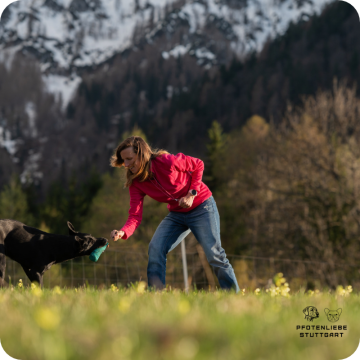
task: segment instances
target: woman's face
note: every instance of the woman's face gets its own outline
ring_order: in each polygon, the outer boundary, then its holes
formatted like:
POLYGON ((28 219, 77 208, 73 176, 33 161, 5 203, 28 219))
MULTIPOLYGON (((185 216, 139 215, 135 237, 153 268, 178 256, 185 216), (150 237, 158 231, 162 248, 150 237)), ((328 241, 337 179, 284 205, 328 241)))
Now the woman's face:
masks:
POLYGON ((140 161, 138 160, 138 156, 134 153, 133 148, 134 147, 130 147, 123 150, 122 150, 120 154, 122 159, 124 160, 124 164, 125 168, 129 169, 134 174, 138 172, 140 168, 140 161))

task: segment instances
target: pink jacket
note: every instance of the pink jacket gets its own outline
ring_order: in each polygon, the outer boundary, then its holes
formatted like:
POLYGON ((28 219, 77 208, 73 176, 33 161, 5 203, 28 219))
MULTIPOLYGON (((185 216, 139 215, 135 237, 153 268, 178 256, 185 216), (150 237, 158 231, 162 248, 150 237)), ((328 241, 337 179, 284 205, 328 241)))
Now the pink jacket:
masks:
POLYGON ((126 232, 122 239, 126 239, 132 235, 141 222, 143 209, 143 200, 146 194, 157 201, 167 203, 169 211, 187 212, 193 209, 209 198, 212 194, 208 187, 202 181, 202 177, 204 169, 204 164, 202 160, 179 153, 178 155, 164 154, 152 160, 151 166, 151 170, 154 175, 155 179, 149 179, 141 183, 135 178, 129 188, 130 196, 130 205, 129 216, 125 224, 121 230, 126 232), (193 205, 189 208, 181 208, 176 200, 187 195, 190 188, 195 190, 199 193, 194 199, 193 205))

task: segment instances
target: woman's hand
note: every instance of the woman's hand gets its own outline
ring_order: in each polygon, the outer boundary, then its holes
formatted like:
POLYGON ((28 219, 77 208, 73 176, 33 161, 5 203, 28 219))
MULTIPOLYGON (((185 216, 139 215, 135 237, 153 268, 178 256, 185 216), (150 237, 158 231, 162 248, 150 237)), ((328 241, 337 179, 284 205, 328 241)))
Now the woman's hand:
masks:
POLYGON ((116 241, 119 239, 121 239, 124 235, 125 234, 124 231, 114 230, 113 230, 110 235, 113 240, 116 241))
POLYGON ((192 205, 194 200, 194 196, 188 193, 187 195, 179 200, 179 206, 183 208, 190 208, 192 205))

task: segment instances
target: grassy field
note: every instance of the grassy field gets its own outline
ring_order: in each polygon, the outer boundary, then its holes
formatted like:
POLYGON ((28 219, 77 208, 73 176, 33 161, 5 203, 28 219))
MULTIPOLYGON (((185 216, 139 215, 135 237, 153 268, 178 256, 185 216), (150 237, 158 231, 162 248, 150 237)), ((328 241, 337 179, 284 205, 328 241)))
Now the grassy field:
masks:
POLYGON ((41 290, 33 284, 31 288, 19 285, 0 290, 0 306, 1 312, 0 337, 4 350, 14 358, 23 360, 104 359, 247 359, 285 359, 338 360, 350 356, 358 346, 360 335, 360 302, 359 294, 352 292, 350 288, 339 288, 335 291, 298 292, 293 295, 284 280, 267 291, 258 289, 250 294, 245 288, 240 294, 220 292, 191 291, 188 295, 178 290, 167 289, 162 292, 149 292, 142 281, 126 289, 119 289, 113 285, 108 289, 96 289, 88 287, 73 289, 54 288, 41 290), (303 309, 311 305, 318 309, 320 317, 310 322, 304 318, 303 309), (324 312, 325 307, 331 310, 343 309, 339 321, 333 323, 329 322, 324 312), (347 326, 346 330, 315 330, 317 326, 347 326), (314 330, 296 329, 302 326, 315 326, 314 330), (315 337, 300 337, 300 333, 312 333, 315 337), (325 337, 325 333, 338 333, 338 337, 325 337))

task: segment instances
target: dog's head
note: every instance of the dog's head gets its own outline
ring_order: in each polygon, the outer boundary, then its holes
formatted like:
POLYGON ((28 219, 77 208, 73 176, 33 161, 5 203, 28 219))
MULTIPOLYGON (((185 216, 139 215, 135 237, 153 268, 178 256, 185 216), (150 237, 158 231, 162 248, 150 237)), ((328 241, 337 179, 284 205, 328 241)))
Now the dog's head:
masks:
POLYGON ((336 322, 338 321, 340 316, 342 312, 342 309, 340 308, 336 310, 330 310, 327 308, 325 308, 324 311, 327 317, 330 322, 336 322))
POLYGON ((97 238, 91 235, 92 234, 83 233, 76 231, 71 223, 68 221, 67 223, 70 236, 74 236, 75 238, 77 250, 82 255, 89 255, 95 250, 98 248, 105 246, 108 242, 109 241, 105 238, 97 238))
POLYGON ((311 321, 315 318, 317 318, 319 317, 319 313, 315 306, 309 306, 302 310, 305 315, 305 319, 309 320, 307 321, 311 321))

